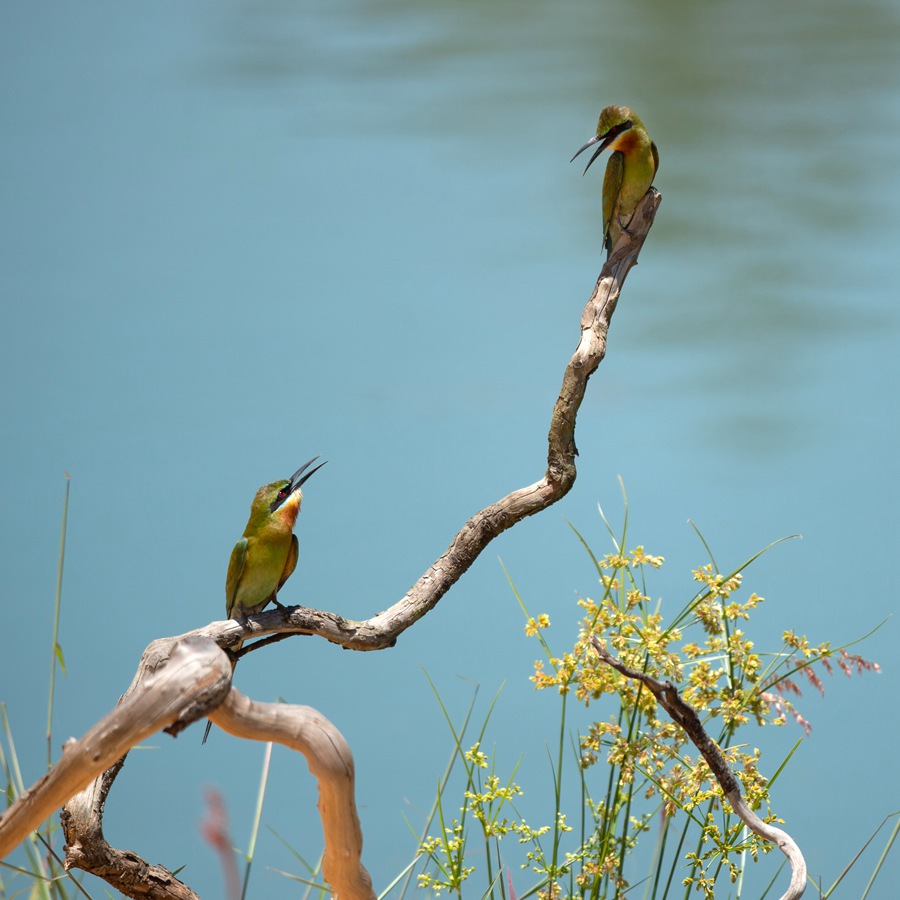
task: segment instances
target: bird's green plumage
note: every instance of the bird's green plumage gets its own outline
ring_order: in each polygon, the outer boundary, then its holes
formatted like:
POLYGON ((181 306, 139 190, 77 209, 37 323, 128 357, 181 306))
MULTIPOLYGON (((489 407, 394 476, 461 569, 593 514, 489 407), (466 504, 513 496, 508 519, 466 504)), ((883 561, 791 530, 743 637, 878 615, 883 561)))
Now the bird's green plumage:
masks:
MULTIPOLYGON (((265 485, 258 490, 251 505, 250 515, 242 537, 236 543, 230 556, 226 580, 226 613, 229 618, 240 620, 259 612, 270 602, 278 603, 277 594, 295 569, 298 561, 298 540, 293 531, 302 500, 301 485, 325 463, 306 471, 318 457, 314 457, 297 470, 288 480, 281 480, 265 485)), ((211 725, 209 721, 203 739, 205 744, 211 725)), ((240 643, 233 650, 240 649, 240 643)))
POLYGON ((611 252, 622 232, 630 220, 638 204, 648 190, 659 167, 659 152, 639 117, 629 107, 608 106, 601 112, 596 133, 575 155, 599 142, 599 146, 586 166, 585 171, 603 150, 608 148, 612 151, 604 176, 602 192, 603 224, 603 239, 607 252, 611 252))
POLYGON ((326 463, 321 463, 310 470, 306 471, 318 457, 314 457, 302 466, 288 479, 273 482, 263 486, 257 491, 251 506, 250 515, 242 537, 233 547, 226 578, 226 613, 230 618, 241 619, 261 611, 269 602, 277 602, 277 593, 296 568, 298 557, 298 541, 293 531, 302 500, 301 487, 309 477, 326 463))
POLYGON ((231 618, 242 618, 261 611, 268 603, 277 600, 277 593, 296 567, 298 552, 297 538, 292 532, 303 494, 299 489, 273 512, 271 506, 282 490, 289 486, 290 482, 278 481, 261 487, 254 498, 249 519, 242 538, 235 544, 230 558, 226 580, 226 613, 231 618))
MULTIPOLYGON (((318 457, 314 457, 294 473, 290 479, 273 482, 263 486, 257 491, 251 506, 250 515, 242 537, 236 543, 230 556, 226 580, 226 613, 229 618, 240 620, 259 612, 270 602, 278 603, 276 595, 296 568, 299 548, 298 540, 293 531, 302 500, 301 485, 325 463, 306 471, 318 457)), ((207 724, 203 739, 204 744, 210 732, 211 720, 207 724)), ((239 643, 233 650, 241 649, 239 643)))
POLYGON ((625 160, 623 152, 617 151, 610 155, 604 176, 602 193, 603 241, 608 253, 613 243, 610 231, 610 224, 613 220, 613 213, 616 202, 620 194, 625 172, 625 160))

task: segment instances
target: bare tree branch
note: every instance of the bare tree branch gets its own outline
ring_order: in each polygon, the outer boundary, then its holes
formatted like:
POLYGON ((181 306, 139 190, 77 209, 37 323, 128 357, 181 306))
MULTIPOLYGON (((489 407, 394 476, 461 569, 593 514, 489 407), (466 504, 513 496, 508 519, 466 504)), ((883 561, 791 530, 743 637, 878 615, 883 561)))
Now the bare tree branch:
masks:
POLYGON ((354 799, 355 781, 353 758, 349 746, 337 728, 319 712, 311 707, 252 701, 233 688, 224 703, 209 716, 217 725, 235 736, 252 740, 277 742, 300 752, 306 757, 310 771, 319 784, 319 809, 325 840, 322 871, 334 894, 342 900, 374 900, 371 879, 361 861, 363 837, 354 799))
POLYGON ((399 635, 432 609, 474 562, 488 543, 523 519, 547 508, 567 494, 576 479, 575 457, 578 453, 575 441, 576 418, 590 377, 605 356, 607 332, 628 272, 634 267, 661 200, 661 195, 652 187, 638 206, 628 229, 620 238, 602 270, 594 290, 582 313, 580 340, 566 368, 560 392, 552 413, 548 438, 548 463, 543 479, 509 494, 470 517, 445 551, 397 603, 365 621, 350 620, 336 614, 300 606, 269 610, 250 617, 245 623, 215 622, 198 632, 215 640, 222 646, 231 646, 246 638, 278 633, 315 634, 348 649, 368 651, 393 647, 399 635))
POLYGON ((125 762, 124 756, 105 771, 85 790, 75 796, 62 810, 60 816, 66 843, 65 869, 79 868, 104 879, 114 888, 126 896, 136 898, 171 898, 175 900, 200 900, 197 894, 165 867, 148 863, 132 851, 114 848, 107 843, 102 828, 104 806, 109 790, 125 762))
POLYGON ((312 634, 352 650, 379 650, 395 645, 398 636, 433 608, 493 539, 523 519, 541 511, 564 497, 575 482, 575 423, 589 378, 605 356, 607 333, 624 281, 636 261, 661 200, 658 191, 649 189, 605 265, 582 315, 580 341, 566 369, 550 422, 547 468, 542 480, 508 494, 469 519, 446 550, 397 603, 367 620, 355 621, 330 612, 300 607, 270 610, 238 621, 215 622, 184 635, 154 641, 146 650, 131 686, 118 706, 80 740, 68 744, 60 763, 0 817, 0 858, 9 852, 54 809, 71 797, 62 814, 67 840, 67 865, 91 870, 130 897, 196 897, 166 869, 150 866, 134 854, 109 847, 102 835, 102 813, 107 794, 131 746, 163 727, 173 734, 205 715, 233 734, 259 740, 276 740, 303 752, 320 787, 319 808, 327 841, 322 871, 341 900, 372 899, 370 878, 360 862, 362 837, 353 799, 353 764, 349 749, 333 725, 311 708, 256 704, 229 686, 232 665, 225 655, 214 651, 205 638, 227 648, 247 639, 267 635, 312 634))
POLYGON ((211 716, 221 728, 239 736, 259 741, 276 741, 303 753, 320 791, 319 809, 325 840, 323 874, 342 900, 374 900, 370 877, 361 863, 362 834, 355 805, 355 782, 353 756, 343 736, 329 720, 310 707, 256 703, 229 687, 232 669, 229 658, 210 640, 195 636, 173 643, 170 638, 152 643, 144 653, 137 675, 120 703, 81 739, 68 742, 59 763, 0 817, 0 857, 8 853, 69 797, 61 816, 66 839, 66 866, 92 871, 128 897, 196 899, 196 894, 162 866, 152 866, 131 851, 114 849, 106 841, 101 827, 106 798, 130 748, 163 728, 174 735, 205 713, 212 704, 220 703, 211 716))
POLYGON ((20 797, 0 817, 0 858, 4 857, 44 820, 63 804, 113 765, 133 746, 163 728, 172 725, 187 709, 192 720, 221 701, 228 692, 231 674, 227 658, 213 644, 194 638, 174 647, 168 664, 148 673, 143 690, 125 698, 79 740, 69 741, 64 747, 62 756, 55 766, 20 797))
POLYGON ((775 843, 788 859, 792 870, 792 877, 789 887, 779 900, 797 900, 804 894, 807 878, 807 868, 801 849, 787 832, 766 823, 753 812, 743 798, 738 780, 730 768, 720 749, 704 728, 695 710, 681 698, 676 687, 669 681, 661 682, 648 674, 629 667, 610 654, 595 635, 590 639, 600 659, 625 676, 643 683, 650 691, 676 724, 682 728, 703 756, 733 809, 750 830, 765 840, 775 843))

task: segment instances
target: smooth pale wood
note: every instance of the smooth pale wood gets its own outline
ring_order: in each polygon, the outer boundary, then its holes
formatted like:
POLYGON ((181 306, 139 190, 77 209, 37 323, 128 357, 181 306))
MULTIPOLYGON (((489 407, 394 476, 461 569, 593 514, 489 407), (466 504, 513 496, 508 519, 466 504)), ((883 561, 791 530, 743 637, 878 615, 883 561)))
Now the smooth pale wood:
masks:
POLYGON ((192 638, 175 646, 166 664, 148 674, 140 690, 129 695, 78 740, 72 739, 65 744, 61 758, 52 769, 19 797, 0 817, 0 858, 5 856, 62 805, 125 755, 134 745, 176 722, 197 694, 217 690, 223 695, 227 691, 231 673, 229 662, 216 645, 207 640, 192 638))
POLYGON ((760 819, 752 809, 748 806, 739 789, 726 793, 726 797, 736 813, 750 830, 764 839, 775 844, 787 858, 791 867, 792 875, 788 889, 779 900, 797 900, 803 895, 807 882, 807 867, 801 850, 789 833, 760 819))
POLYGON ((67 743, 61 761, 0 818, 0 849, 5 855, 65 801, 62 818, 66 841, 66 866, 92 871, 128 897, 195 899, 197 895, 164 867, 150 865, 135 853, 111 847, 103 836, 102 823, 105 800, 130 748, 164 727, 175 734, 217 704, 209 717, 224 730, 246 739, 278 742, 303 754, 319 788, 319 809, 325 840, 323 875, 341 900, 374 900, 370 876, 361 863, 362 833, 355 804, 355 773, 352 753, 341 733, 326 717, 310 707, 253 702, 230 685, 232 670, 230 659, 210 639, 191 634, 185 638, 157 640, 146 649, 132 684, 118 706, 80 740, 67 743))
POLYGON ((302 753, 306 758, 310 772, 317 779, 319 794, 318 807, 323 828, 325 848, 322 863, 322 872, 334 895, 341 900, 375 900, 371 879, 361 860, 363 837, 355 802, 355 773, 353 757, 348 744, 338 729, 323 715, 312 707, 252 701, 233 687, 226 699, 209 717, 217 725, 234 736, 251 740, 276 742, 302 753))

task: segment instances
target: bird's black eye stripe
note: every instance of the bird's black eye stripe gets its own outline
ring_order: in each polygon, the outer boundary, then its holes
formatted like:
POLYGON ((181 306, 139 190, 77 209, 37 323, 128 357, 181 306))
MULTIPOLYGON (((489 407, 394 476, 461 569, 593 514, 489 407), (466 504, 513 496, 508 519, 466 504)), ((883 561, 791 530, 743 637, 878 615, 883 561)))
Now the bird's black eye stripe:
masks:
POLYGON ((613 139, 625 131, 633 127, 633 123, 630 119, 618 125, 612 127, 604 137, 608 140, 613 139))

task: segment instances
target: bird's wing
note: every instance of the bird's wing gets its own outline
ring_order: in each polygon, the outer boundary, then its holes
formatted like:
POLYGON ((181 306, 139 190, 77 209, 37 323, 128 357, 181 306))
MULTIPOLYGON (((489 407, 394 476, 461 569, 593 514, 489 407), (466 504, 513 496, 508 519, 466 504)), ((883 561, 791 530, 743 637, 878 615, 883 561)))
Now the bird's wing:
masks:
POLYGON ((279 580, 278 588, 279 592, 281 588, 296 568, 299 550, 298 543, 298 539, 296 535, 292 535, 291 545, 287 556, 283 572, 279 580))
POLYGON ((620 190, 622 186, 624 174, 624 154, 620 151, 615 151, 610 156, 605 173, 602 191, 603 221, 603 232, 604 242, 607 242, 612 217, 620 190))
POLYGON ((246 561, 248 542, 246 537, 242 537, 234 546, 229 562, 226 581, 226 614, 230 619, 235 608, 239 583, 246 561))
POLYGON ((660 162, 658 149, 655 142, 651 141, 651 151, 654 161, 654 176, 658 171, 660 162))

